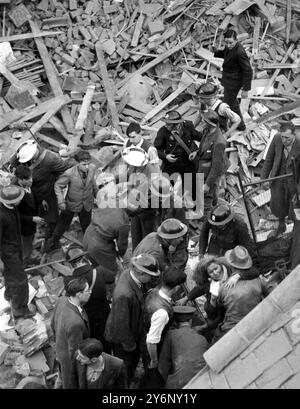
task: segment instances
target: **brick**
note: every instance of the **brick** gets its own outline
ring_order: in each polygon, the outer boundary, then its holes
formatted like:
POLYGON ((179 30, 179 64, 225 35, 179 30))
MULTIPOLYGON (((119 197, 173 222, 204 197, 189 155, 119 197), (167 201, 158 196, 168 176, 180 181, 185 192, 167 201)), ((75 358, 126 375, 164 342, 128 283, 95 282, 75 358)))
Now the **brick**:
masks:
POLYGON ((298 308, 294 310, 293 310, 291 314, 291 320, 285 327, 285 329, 293 345, 295 345, 300 342, 300 309, 298 308))
POLYGON ((263 371, 259 364, 258 360, 256 358, 253 353, 243 359, 238 358, 235 360, 224 369, 225 376, 228 383, 232 389, 242 389, 250 384, 261 375, 263 371))
POLYGON ((72 10, 76 10, 78 6, 77 4, 77 0, 69 0, 69 9, 72 10))
POLYGON ((275 364, 278 361, 290 352, 292 351, 292 347, 287 336, 283 330, 279 330, 266 339, 266 341, 255 350, 254 353, 260 363, 261 366, 264 370, 275 364))
POLYGON ((274 365, 265 372, 264 372, 262 376, 255 381, 259 389, 276 389, 280 387, 287 379, 291 377, 294 373, 292 369, 289 365, 286 359, 282 359, 274 365))
POLYGON ((245 351, 244 350, 240 356, 241 359, 243 359, 245 358, 263 343, 264 343, 266 339, 266 335, 264 334, 257 338, 245 351))
POLYGON ((299 373, 295 375, 285 383, 283 384, 283 388, 286 389, 299 389, 300 387, 300 373, 299 373))
POLYGON ((212 371, 210 372, 211 382, 213 389, 230 389, 230 387, 226 380, 226 379, 223 373, 222 372, 218 374, 212 371))
POLYGON ((286 358, 289 364, 295 372, 300 372, 300 344, 297 344, 297 345, 292 352, 286 358))
POLYGON ((158 33, 162 33, 163 32, 165 28, 163 22, 160 20, 157 20, 149 22, 148 26, 148 30, 149 30, 151 36, 158 33))

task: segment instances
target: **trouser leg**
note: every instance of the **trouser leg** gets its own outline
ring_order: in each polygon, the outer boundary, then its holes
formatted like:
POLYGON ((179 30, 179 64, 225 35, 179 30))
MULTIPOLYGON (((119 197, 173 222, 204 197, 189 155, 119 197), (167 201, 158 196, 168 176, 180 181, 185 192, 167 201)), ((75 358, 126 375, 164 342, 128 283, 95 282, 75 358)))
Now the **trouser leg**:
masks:
POLYGON ((91 220, 91 211, 86 211, 83 207, 82 209, 79 213, 79 216, 80 224, 83 232, 83 234, 89 225, 91 220))
POLYGON ((132 380, 134 376, 140 357, 140 352, 139 348, 137 348, 133 351, 132 352, 128 352, 124 350, 121 344, 114 344, 114 355, 119 358, 123 360, 127 371, 128 381, 129 384, 132 380))
POLYGON ((23 246, 23 262, 26 263, 30 256, 32 252, 33 244, 34 234, 26 236, 22 236, 23 246))
POLYGON ((26 272, 24 271, 21 258, 17 257, 13 260, 3 260, 4 264, 4 271, 3 273, 5 285, 5 298, 10 301, 11 301, 13 309, 17 310, 16 309, 20 310, 27 306, 29 294, 28 281, 26 272))
POLYGON ((223 102, 227 103, 232 110, 239 115, 241 119, 241 123, 239 125, 238 129, 241 129, 245 127, 245 125, 242 114, 240 110, 239 101, 238 103, 237 96, 238 94, 241 88, 241 87, 230 88, 224 87, 224 93, 223 102))
POLYGON ((55 229, 53 233, 53 239, 54 237, 57 242, 60 238, 69 227, 71 223, 75 213, 68 210, 65 211, 60 213, 55 229))

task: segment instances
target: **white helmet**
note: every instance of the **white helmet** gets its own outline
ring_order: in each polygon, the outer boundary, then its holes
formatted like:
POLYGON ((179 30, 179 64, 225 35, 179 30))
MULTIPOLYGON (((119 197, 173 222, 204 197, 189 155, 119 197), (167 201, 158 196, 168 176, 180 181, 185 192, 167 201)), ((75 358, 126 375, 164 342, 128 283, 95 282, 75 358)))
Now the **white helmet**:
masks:
POLYGON ((29 140, 28 140, 19 148, 18 155, 18 159, 20 163, 25 163, 31 160, 35 154, 37 150, 38 146, 35 140, 31 139, 29 140))
POLYGON ((132 166, 137 167, 145 166, 148 162, 149 161, 148 154, 142 148, 133 146, 129 146, 131 147, 124 148, 122 152, 122 157, 126 163, 127 163, 132 166))

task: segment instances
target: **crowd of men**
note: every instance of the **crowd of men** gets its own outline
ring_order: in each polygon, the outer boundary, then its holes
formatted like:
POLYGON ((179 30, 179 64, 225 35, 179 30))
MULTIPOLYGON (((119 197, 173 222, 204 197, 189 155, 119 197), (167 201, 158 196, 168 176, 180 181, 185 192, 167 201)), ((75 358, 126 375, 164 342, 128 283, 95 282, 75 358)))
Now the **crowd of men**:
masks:
MULTIPOLYGON (((72 276, 65 277, 65 291, 55 307, 51 321, 62 388, 115 389, 137 385, 137 367, 143 372, 138 380, 140 388, 181 388, 206 364, 202 356, 212 343, 216 342, 245 316, 273 289, 261 278, 255 244, 249 233, 247 225, 223 198, 225 173, 228 167, 228 158, 225 151, 227 138, 233 131, 245 129, 237 98, 239 90, 243 99, 251 88, 252 70, 246 53, 231 29, 224 35, 226 46, 224 50, 216 50, 216 55, 224 58, 222 84, 224 88, 224 100, 217 99, 218 88, 211 82, 203 83, 197 91, 199 102, 199 117, 195 123, 184 120, 177 111, 169 111, 164 118, 165 125, 159 130, 153 143, 145 140, 139 123, 129 124, 120 162, 126 165, 126 175, 107 174, 97 170, 88 150, 79 150, 73 157, 66 160, 39 145, 35 140, 29 140, 20 146, 11 165, 13 176, 10 184, 0 190, 0 271, 4 276, 5 298, 10 302, 13 318, 30 318, 36 313, 28 307, 28 279, 24 269, 29 261, 37 225, 47 225, 43 252, 48 253, 60 247, 60 239, 71 223, 74 216, 78 215, 83 235, 82 246, 73 244, 67 248, 66 261, 72 269, 72 276), (188 259, 189 225, 186 214, 195 208, 198 185, 197 172, 203 175, 204 206, 198 218, 202 220, 199 238, 199 261, 193 274, 196 286, 187 294, 185 269, 188 259), (192 302, 203 294, 205 299, 206 320, 192 302), (131 254, 129 262, 125 263, 127 253, 131 254), (112 297, 107 292, 113 288, 112 297)), ((262 172, 262 180, 290 173, 295 162, 297 179, 300 174, 300 134, 290 123, 281 124, 269 148, 262 172)), ((271 180, 271 212, 280 219, 275 236, 285 231, 287 216, 295 221, 295 231, 300 227, 292 212, 293 201, 297 192, 294 178, 271 180)), ((299 244, 295 235, 291 257, 293 266, 299 263, 299 244)))

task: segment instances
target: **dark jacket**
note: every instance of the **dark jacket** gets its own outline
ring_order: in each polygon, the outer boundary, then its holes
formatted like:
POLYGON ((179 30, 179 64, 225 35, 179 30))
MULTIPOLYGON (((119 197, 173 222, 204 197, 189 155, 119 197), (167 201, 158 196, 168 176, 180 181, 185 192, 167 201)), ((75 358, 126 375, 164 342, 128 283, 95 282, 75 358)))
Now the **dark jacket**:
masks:
POLYGON ((59 175, 68 168, 68 164, 63 161, 59 156, 52 152, 47 150, 41 149, 41 153, 37 161, 33 166, 33 182, 32 187, 40 212, 40 216, 45 218, 47 222, 55 222, 57 218, 57 202, 54 190, 54 184, 59 175), (41 204, 44 199, 49 204, 49 210, 45 212, 41 208, 41 204))
MULTIPOLYGON (((300 173, 300 145, 299 141, 295 139, 287 159, 284 154, 284 146, 280 134, 276 134, 270 146, 262 169, 261 178, 264 179, 273 177, 292 172, 292 157, 295 157, 297 183, 299 183, 300 173)), ((282 218, 288 215, 291 210, 291 200, 296 192, 296 188, 293 177, 286 179, 278 180, 270 182, 271 194, 271 201, 270 205, 272 213, 276 216, 282 218)))
POLYGON ((105 334, 107 341, 116 344, 122 344, 125 350, 132 350, 136 344, 137 347, 144 338, 144 294, 142 289, 135 283, 130 274, 130 270, 126 270, 121 275, 117 282, 113 295, 113 299, 110 313, 106 323, 105 334))
POLYGON ((199 241, 199 254, 205 255, 205 253, 212 254, 219 256, 223 256, 227 250, 231 250, 238 245, 246 247, 252 258, 256 257, 255 247, 254 242, 251 238, 246 224, 241 217, 235 214, 233 220, 229 222, 224 230, 221 230, 211 225, 208 220, 204 222, 200 232, 199 241), (211 237, 208 244, 209 234, 211 233, 211 237))
POLYGON ((20 216, 17 208, 9 209, 0 202, 0 257, 5 265, 7 261, 12 262, 18 258, 22 261, 22 244, 21 231, 20 216))
POLYGON ((83 309, 82 315, 79 311, 77 307, 70 303, 67 297, 62 296, 58 301, 54 310, 51 323, 51 327, 55 337, 56 349, 56 357, 60 365, 60 367, 64 389, 67 389, 71 387, 71 376, 72 366, 75 362, 75 353, 81 341, 90 337, 90 331, 88 318, 83 309))
POLYGON ((62 174, 60 176, 55 183, 54 188, 58 204, 66 202, 67 210, 74 212, 80 212, 83 208, 89 212, 93 208, 94 200, 97 190, 94 178, 96 169, 95 164, 90 164, 85 181, 82 177, 81 173, 78 168, 79 164, 68 169, 62 174), (64 199, 64 189, 67 188, 67 193, 64 199))
POLYGON ((33 222, 33 217, 38 215, 38 210, 36 205, 36 201, 32 189, 30 193, 26 192, 19 206, 18 205, 18 210, 20 215, 21 223, 21 228, 22 236, 29 236, 35 234, 36 230, 36 223, 33 222))
POLYGON ((123 360, 103 352, 102 354, 104 361, 104 369, 99 378, 96 382, 91 385, 87 383, 87 366, 82 364, 77 361, 76 365, 72 371, 72 383, 71 388, 74 389, 127 389, 128 387, 126 369, 123 360))
POLYGON ((182 389, 192 377, 198 373, 205 365, 203 355, 208 348, 208 343, 204 337, 196 332, 193 328, 185 326, 177 329, 172 329, 168 331, 159 358, 158 369, 162 377, 166 383, 165 388, 168 389, 182 389))
POLYGON ((224 58, 223 67, 223 73, 221 82, 224 87, 233 88, 242 87, 243 91, 247 91, 251 89, 251 84, 253 73, 250 63, 249 59, 243 47, 238 41, 236 45, 231 51, 226 46, 224 50, 218 50, 214 55, 215 57, 224 58))
POLYGON ((160 271, 163 272, 167 267, 172 266, 181 271, 184 271, 188 258, 187 244, 187 240, 182 241, 177 249, 175 253, 171 254, 168 252, 168 248, 164 247, 161 239, 156 232, 154 232, 147 235, 138 245, 135 249, 133 255, 136 256, 140 254, 145 253, 153 255, 157 260, 159 264, 160 271))
MULTIPOLYGON (((178 143, 169 130, 164 126, 160 128, 154 141, 154 145, 157 150, 159 158, 163 161, 163 170, 168 173, 172 173, 178 171, 179 173, 191 171, 193 170, 193 163, 189 160, 188 155, 182 147, 178 143), (173 154, 178 158, 175 163, 171 163, 166 160, 166 156, 169 154, 173 154)), ((185 143, 190 150, 192 152, 196 150, 196 146, 194 140, 198 140, 199 142, 201 136, 194 126, 192 122, 188 121, 184 121, 181 136, 182 141, 185 143)))
POLYGON ((214 129, 210 130, 208 134, 208 129, 204 130, 202 136, 198 152, 199 163, 198 172, 204 174, 204 182, 211 188, 215 185, 219 177, 225 172, 227 160, 225 154, 226 141, 218 126, 214 129))

